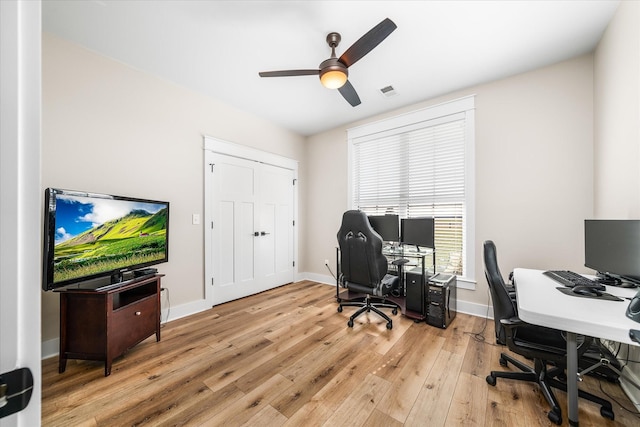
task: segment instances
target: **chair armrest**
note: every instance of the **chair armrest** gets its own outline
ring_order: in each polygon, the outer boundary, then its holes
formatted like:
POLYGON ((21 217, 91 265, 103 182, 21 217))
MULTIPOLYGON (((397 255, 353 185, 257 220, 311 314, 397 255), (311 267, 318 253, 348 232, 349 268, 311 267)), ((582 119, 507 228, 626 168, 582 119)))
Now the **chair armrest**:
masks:
POLYGON ((511 317, 513 318, 505 319, 501 319, 500 322, 503 325, 508 328, 511 328, 526 324, 527 323, 523 321, 517 317, 511 317))

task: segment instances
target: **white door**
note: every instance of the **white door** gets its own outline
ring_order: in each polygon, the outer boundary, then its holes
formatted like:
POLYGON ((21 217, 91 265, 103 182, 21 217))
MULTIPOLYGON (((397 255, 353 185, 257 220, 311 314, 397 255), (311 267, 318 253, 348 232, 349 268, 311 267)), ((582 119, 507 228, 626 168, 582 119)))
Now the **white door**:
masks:
POLYGON ((264 164, 259 164, 260 171, 259 176, 259 222, 260 236, 256 241, 258 248, 257 254, 258 274, 266 280, 266 289, 294 281, 293 248, 293 199, 294 177, 292 170, 264 164))
POLYGON ((293 230, 294 171, 288 169, 223 154, 212 153, 210 157, 212 180, 210 187, 210 196, 212 223, 211 238, 210 242, 213 268, 212 279, 213 295, 212 304, 218 304, 260 292, 294 281, 293 250, 294 235, 293 230))

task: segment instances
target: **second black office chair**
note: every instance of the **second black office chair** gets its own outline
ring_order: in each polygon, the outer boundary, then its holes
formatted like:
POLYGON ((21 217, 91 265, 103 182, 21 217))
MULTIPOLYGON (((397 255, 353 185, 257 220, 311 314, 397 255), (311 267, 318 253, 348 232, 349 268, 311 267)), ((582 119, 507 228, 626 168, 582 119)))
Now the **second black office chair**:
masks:
POLYGON ((397 306, 384 302, 384 298, 399 286, 399 277, 387 274, 388 263, 386 258, 382 253, 382 239, 372 228, 365 213, 357 210, 351 210, 344 213, 340 230, 337 235, 340 250, 339 283, 351 291, 366 295, 363 302, 340 302, 337 312, 341 312, 344 306, 357 306, 361 308, 349 318, 348 326, 352 327, 356 317, 365 312, 375 312, 387 321, 386 329, 392 329, 392 319, 379 309, 383 307, 392 308, 393 314, 397 314, 397 306), (382 302, 372 302, 372 297, 382 298, 382 302))
MULTIPOLYGON (((511 351, 526 358, 533 359, 534 367, 528 366, 504 352, 500 356, 500 365, 505 367, 510 363, 517 367, 521 372, 492 371, 486 378, 488 384, 495 386, 498 378, 504 378, 534 382, 538 384, 551 408, 547 418, 558 425, 562 423, 561 409, 551 387, 566 391, 568 386, 558 378, 563 378, 566 365, 566 342, 560 331, 526 323, 518 318, 517 304, 510 295, 499 270, 495 244, 489 240, 484 242, 484 256, 485 276, 489 286, 496 322, 496 339, 499 344, 502 339, 511 351)), ((579 396, 601 405, 601 416, 614 420, 614 413, 610 402, 592 394, 579 390, 579 396)), ((591 337, 584 337, 579 344, 578 351, 579 357, 587 350, 591 342, 591 337)))

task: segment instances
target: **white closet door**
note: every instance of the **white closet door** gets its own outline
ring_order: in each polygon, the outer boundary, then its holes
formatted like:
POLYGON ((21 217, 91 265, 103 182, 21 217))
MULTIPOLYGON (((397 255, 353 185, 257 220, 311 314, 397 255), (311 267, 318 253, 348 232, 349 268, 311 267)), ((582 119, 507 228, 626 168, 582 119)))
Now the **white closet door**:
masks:
POLYGON ((270 288, 293 281, 294 274, 293 261, 293 171, 275 166, 260 164, 259 184, 260 198, 260 229, 261 235, 257 242, 259 246, 258 270, 261 277, 265 278, 270 288))
POLYGON ((213 305, 218 304, 260 292, 293 281, 294 277, 293 260, 293 171, 240 158, 213 153, 211 196, 213 220, 211 238, 213 274, 213 305))

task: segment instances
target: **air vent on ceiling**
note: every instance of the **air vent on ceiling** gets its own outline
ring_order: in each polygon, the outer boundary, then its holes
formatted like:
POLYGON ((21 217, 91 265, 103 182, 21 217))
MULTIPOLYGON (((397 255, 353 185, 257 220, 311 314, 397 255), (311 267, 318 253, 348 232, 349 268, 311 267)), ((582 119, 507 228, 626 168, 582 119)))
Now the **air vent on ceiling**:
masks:
POLYGON ((390 85, 380 89, 380 92, 386 97, 391 97, 396 95, 397 93, 394 88, 394 87, 390 85))

